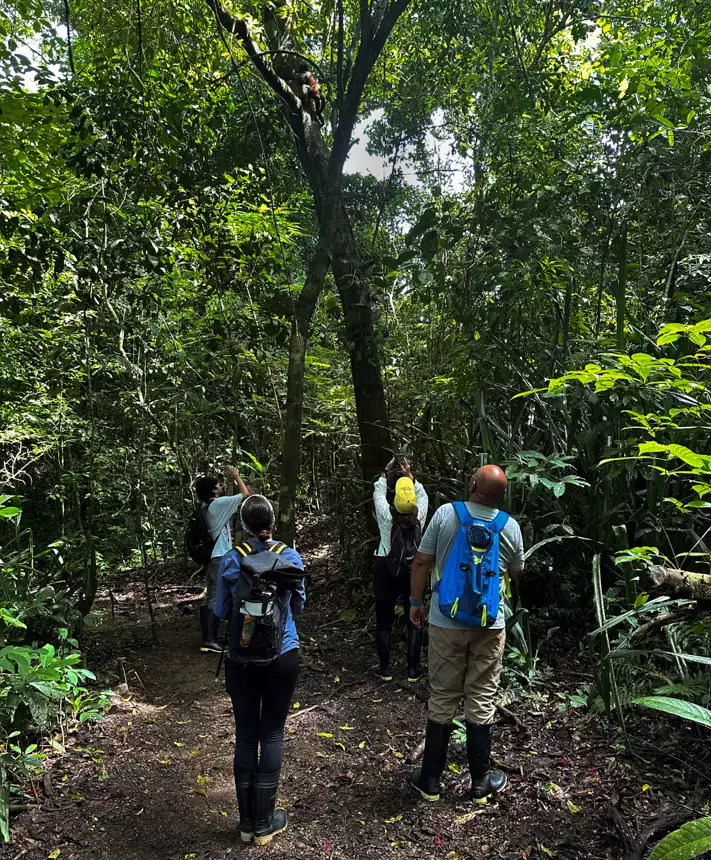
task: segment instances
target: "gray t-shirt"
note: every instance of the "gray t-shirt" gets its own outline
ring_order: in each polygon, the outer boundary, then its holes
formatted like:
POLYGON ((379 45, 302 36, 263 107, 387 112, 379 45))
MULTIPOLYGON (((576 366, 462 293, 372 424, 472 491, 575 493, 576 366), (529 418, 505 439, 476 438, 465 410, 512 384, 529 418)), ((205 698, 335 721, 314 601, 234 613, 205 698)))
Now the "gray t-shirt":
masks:
MULTIPOLYGON (((452 504, 447 504, 440 507, 434 515, 423 537, 419 549, 420 553, 435 554, 435 564, 432 577, 432 585, 438 580, 454 543, 460 523, 459 518, 452 504)), ((511 516, 499 536, 500 569, 502 574, 509 569, 515 571, 524 570, 524 549, 520 526, 511 516)), ((433 591, 430 608, 429 623, 441 627, 453 629, 468 629, 468 626, 442 613, 439 607, 438 594, 433 591)), ((466 502, 469 512, 474 518, 490 523, 498 513, 498 509, 492 508, 471 502, 466 502)), ((505 626, 504 611, 500 610, 495 623, 486 629, 500 629, 505 626)), ((504 579, 502 575, 501 580, 503 588, 504 579)))
POLYGON ((229 521, 237 510, 243 498, 241 493, 229 496, 222 496, 211 501, 207 510, 205 517, 207 525, 213 538, 216 542, 211 555, 213 559, 224 555, 232 549, 232 542, 229 527, 229 521))

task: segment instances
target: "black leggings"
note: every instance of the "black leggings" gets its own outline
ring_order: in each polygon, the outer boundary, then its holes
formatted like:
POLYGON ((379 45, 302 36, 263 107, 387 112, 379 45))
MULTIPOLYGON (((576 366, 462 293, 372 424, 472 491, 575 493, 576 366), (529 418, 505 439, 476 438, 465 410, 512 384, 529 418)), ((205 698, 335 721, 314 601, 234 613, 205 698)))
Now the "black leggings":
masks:
POLYGON ((375 557, 373 578, 374 586, 376 613, 376 631, 390 631, 394 622, 395 610, 398 600, 402 600, 404 612, 408 627, 412 626, 410 619, 410 577, 409 573, 395 577, 389 572, 386 559, 382 557, 375 557))
POLYGON ((236 728, 236 738, 234 764, 235 775, 257 770, 261 773, 277 773, 281 768, 284 727, 299 673, 299 652, 297 648, 285 653, 266 666, 241 665, 226 661, 226 686, 232 702, 236 728))

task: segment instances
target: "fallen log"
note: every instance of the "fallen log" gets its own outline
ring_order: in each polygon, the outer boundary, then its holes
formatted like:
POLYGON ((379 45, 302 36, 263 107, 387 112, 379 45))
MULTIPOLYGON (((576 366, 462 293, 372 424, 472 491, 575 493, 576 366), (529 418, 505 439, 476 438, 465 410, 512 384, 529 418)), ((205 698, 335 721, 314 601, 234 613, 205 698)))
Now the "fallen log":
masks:
POLYGON ((645 578, 645 584, 648 590, 679 597, 685 597, 702 601, 711 601, 711 575, 685 571, 675 568, 669 568, 661 566, 656 566, 647 571, 645 578))

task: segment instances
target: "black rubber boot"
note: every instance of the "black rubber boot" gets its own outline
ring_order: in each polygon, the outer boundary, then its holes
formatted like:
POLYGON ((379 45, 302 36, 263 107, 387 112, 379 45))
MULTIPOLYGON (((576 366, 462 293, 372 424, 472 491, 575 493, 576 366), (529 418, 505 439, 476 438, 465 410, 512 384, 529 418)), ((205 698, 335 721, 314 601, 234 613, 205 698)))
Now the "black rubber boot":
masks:
POLYGON ((200 608, 200 617, 202 636, 202 642, 200 650, 206 652, 215 652, 220 653, 222 649, 217 640, 220 619, 215 614, 210 607, 203 605, 200 608))
POLYGON ((280 772, 269 774, 255 772, 253 778, 253 801, 255 842, 259 845, 267 845, 275 835, 285 830, 287 826, 287 816, 284 810, 275 808, 280 772))
POLYGON ((507 783, 507 778, 504 772, 498 769, 491 769, 490 755, 491 751, 491 725, 483 725, 466 722, 467 745, 467 752, 472 782, 472 794, 475 799, 481 799, 504 790, 507 783))
POLYGON ((446 762, 449 741, 452 731, 452 724, 440 724, 428 719, 426 734, 426 740, 422 763, 422 766, 413 770, 410 777, 411 784, 426 801, 439 801, 441 789, 439 781, 446 762))
POLYGON ((421 664, 421 656, 423 635, 421 630, 414 628, 408 628, 408 667, 407 680, 411 683, 415 683, 420 680, 422 675, 421 664))
POLYGON ((379 661, 379 669, 377 673, 380 678, 385 681, 392 681, 392 676, 390 669, 390 658, 392 639, 392 635, 391 631, 377 631, 375 636, 376 640, 376 645, 379 661))
POLYGON ((240 817, 239 829, 240 831, 240 838, 243 843, 247 843, 253 841, 255 826, 254 822, 253 801, 253 772, 241 773, 235 775, 236 792, 240 817))

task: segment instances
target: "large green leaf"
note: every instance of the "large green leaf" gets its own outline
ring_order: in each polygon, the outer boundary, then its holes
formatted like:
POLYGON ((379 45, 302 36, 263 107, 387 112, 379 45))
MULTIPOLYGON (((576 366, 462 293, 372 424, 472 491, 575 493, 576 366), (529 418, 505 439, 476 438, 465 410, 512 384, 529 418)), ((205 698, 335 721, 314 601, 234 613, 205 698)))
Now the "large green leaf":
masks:
POLYGON ((711 818, 708 817, 689 822, 665 838, 655 847, 650 856, 650 860, 690 860, 703 854, 711 849, 711 818))
POLYGON ((661 652, 666 656, 668 656, 685 661, 693 662, 711 666, 711 657, 706 657, 706 656, 682 653, 666 652, 661 652))
POLYGON ((700 724, 711 729, 711 713, 708 709, 694 703, 669 697, 659 696, 649 696, 631 700, 634 704, 668 713, 700 724))

